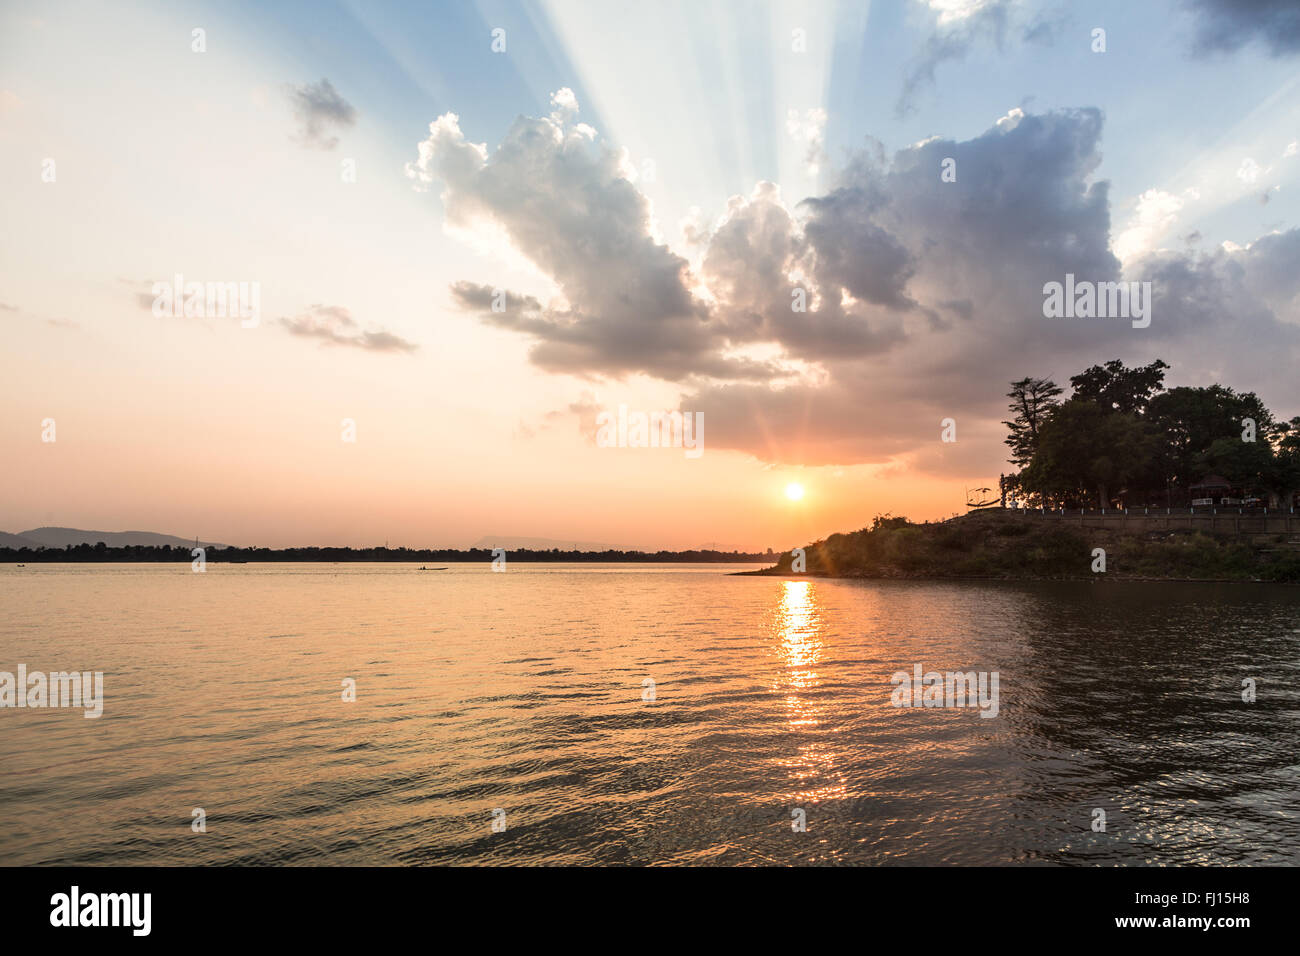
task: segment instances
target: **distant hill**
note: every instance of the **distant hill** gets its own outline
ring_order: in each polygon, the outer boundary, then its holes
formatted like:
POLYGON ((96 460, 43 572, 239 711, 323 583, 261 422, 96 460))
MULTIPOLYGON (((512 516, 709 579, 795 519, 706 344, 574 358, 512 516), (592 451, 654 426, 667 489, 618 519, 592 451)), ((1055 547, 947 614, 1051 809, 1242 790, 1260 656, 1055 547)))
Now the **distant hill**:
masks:
MULTIPOLYGON (((194 540, 159 533, 140 531, 111 532, 55 527, 41 527, 14 535, 0 532, 0 547, 20 548, 25 547, 35 548, 40 547, 62 549, 69 545, 76 546, 84 543, 92 545, 102 542, 109 547, 150 546, 194 547, 194 540)), ((205 548, 224 548, 228 545, 207 542, 199 542, 205 548)))
POLYGON ((603 543, 578 541, 570 539, 554 539, 535 537, 507 536, 484 536, 470 547, 487 549, 503 548, 508 551, 520 549, 543 550, 558 549, 562 551, 584 551, 601 552, 611 550, 622 550, 619 546, 603 543))

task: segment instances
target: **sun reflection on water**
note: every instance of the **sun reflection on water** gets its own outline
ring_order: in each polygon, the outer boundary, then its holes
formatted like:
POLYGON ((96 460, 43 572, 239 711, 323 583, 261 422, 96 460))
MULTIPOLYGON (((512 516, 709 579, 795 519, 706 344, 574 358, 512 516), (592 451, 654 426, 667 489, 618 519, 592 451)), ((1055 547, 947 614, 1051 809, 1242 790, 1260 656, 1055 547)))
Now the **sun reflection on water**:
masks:
POLYGON ((801 689, 813 687, 818 684, 818 674, 814 668, 820 658, 823 646, 820 636, 820 613, 815 601, 814 583, 808 581, 790 582, 783 582, 783 592, 777 611, 777 627, 781 640, 780 655, 790 671, 787 678, 790 686, 801 689))
POLYGON ((774 610, 775 654, 783 666, 777 676, 773 691, 783 694, 788 728, 795 733, 816 735, 800 742, 795 753, 780 762, 791 776, 792 799, 816 801, 846 795, 847 789, 843 777, 836 769, 838 762, 828 740, 818 733, 823 715, 823 706, 808 696, 823 684, 818 668, 825 648, 822 636, 822 609, 818 601, 817 584, 811 581, 784 581, 779 602, 774 610))

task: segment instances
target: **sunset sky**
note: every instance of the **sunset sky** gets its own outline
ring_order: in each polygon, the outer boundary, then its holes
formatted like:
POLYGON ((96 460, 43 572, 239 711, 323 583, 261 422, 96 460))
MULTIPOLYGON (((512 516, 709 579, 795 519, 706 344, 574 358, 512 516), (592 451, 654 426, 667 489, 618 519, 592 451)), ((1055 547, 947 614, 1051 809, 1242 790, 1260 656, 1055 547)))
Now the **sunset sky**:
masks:
POLYGON ((901 0, 852 3, 639 2, 317 3, 0 3, 0 448, 0 530, 45 526, 151 530, 243 545, 466 546, 488 535, 531 536, 645 548, 787 549, 889 512, 930 520, 964 510, 964 492, 1005 472, 1005 391, 1013 378, 1069 376, 1108 359, 1169 362, 1168 385, 1220 383, 1257 392, 1280 417, 1300 415, 1300 19, 1293 4, 1264 4, 1248 19, 1223 2, 1098 3, 1096 12, 1028 0, 901 0), (1149 329, 1118 319, 1044 319, 1043 284, 1066 277, 1153 282, 1156 297, 1149 329), (154 316, 152 287, 178 274, 197 282, 258 282, 261 322, 245 329, 237 318, 154 316), (596 415, 619 408, 703 413, 703 451, 598 446, 596 415), (956 420, 957 442, 940 442, 943 418, 956 420), (956 182, 941 181, 943 159, 955 158, 956 182), (807 312, 791 309, 794 289, 807 292, 807 312), (56 420, 57 440, 42 442, 43 420, 56 420), (356 442, 342 441, 342 419, 355 421, 356 442))

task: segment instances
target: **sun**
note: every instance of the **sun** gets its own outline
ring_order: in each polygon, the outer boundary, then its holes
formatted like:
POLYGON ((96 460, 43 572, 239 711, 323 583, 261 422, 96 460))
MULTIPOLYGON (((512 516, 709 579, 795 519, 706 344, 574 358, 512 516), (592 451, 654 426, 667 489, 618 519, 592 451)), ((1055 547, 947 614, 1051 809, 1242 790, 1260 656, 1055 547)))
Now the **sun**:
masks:
POLYGON ((802 485, 798 483, 791 483, 786 486, 785 491, 786 497, 792 501, 796 501, 801 500, 804 496, 804 489, 802 485))

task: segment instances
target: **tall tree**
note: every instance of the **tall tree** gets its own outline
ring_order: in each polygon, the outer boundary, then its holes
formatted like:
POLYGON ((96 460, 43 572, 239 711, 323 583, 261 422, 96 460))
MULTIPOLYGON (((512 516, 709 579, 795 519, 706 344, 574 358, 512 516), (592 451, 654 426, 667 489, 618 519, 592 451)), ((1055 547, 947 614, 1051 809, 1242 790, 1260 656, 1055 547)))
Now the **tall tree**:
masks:
POLYGON ((1057 398, 1063 390, 1049 379, 1027 377, 1011 384, 1012 390, 1006 396, 1012 400, 1008 406, 1013 415, 1012 420, 1003 422, 1011 431, 1005 442, 1011 449, 1010 462, 1022 466, 1029 463, 1037 446, 1038 436, 1052 410, 1061 404, 1057 398))

